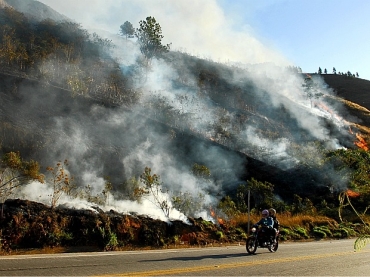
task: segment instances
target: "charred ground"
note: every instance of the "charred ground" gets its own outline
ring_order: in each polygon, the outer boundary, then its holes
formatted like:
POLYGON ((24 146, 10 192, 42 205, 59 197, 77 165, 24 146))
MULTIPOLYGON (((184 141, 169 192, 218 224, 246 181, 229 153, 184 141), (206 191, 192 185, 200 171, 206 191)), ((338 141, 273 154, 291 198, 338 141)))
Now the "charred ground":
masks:
MULTIPOLYGON (((219 200, 226 195, 235 195, 237 186, 253 178, 274 185, 274 193, 288 203, 292 203, 295 195, 313 199, 316 206, 324 200, 334 204, 338 195, 327 186, 331 183, 325 167, 320 171, 305 164, 293 166, 290 160, 285 161, 285 167, 280 164, 283 159, 278 157, 271 162, 268 151, 242 139, 243 126, 251 126, 258 137, 276 141, 280 138, 287 138, 298 151, 306 145, 317 142, 312 134, 300 126, 298 121, 287 109, 297 104, 286 96, 281 96, 282 105, 271 105, 272 96, 253 79, 254 72, 193 57, 183 53, 171 52, 163 59, 165 66, 170 65, 174 78, 164 81, 170 89, 160 87, 159 92, 151 86, 135 86, 135 81, 145 84, 151 71, 138 62, 130 66, 120 65, 105 52, 100 52, 102 41, 89 35, 76 24, 47 21, 38 22, 34 16, 30 18, 11 9, 0 10, 2 23, 14 31, 12 41, 6 35, 1 39, 12 45, 25 47, 29 56, 25 59, 12 60, 11 51, 2 56, 0 86, 0 154, 19 150, 23 158, 37 160, 43 169, 54 164, 56 159, 71 159, 70 171, 78 184, 83 182, 80 172, 93 169, 98 177, 109 176, 113 186, 112 194, 127 196, 129 188, 123 185, 132 166, 132 175, 139 175, 147 164, 136 159, 128 166, 121 161, 140 150, 148 140, 153 144, 145 154, 151 157, 143 161, 156 165, 151 159, 162 152, 169 153, 170 161, 164 168, 172 166, 187 171, 194 163, 205 164, 209 167, 215 185, 206 188, 205 192, 219 200), (180 112, 162 95, 185 92, 178 101, 187 112, 180 112), (210 112, 202 106, 204 98, 214 109, 210 115, 214 123, 206 126, 195 124, 210 112), (157 94, 146 102, 138 102, 142 94, 157 94), (118 118, 123 118, 121 125, 110 125, 118 118), (35 41, 38 47, 30 46, 35 41)), ((28 200, 4 199, 1 233, 3 249, 8 250, 30 247, 81 246, 93 245, 106 250, 122 247, 150 246, 157 247, 182 244, 203 245, 240 242, 245 236, 246 224, 238 226, 189 217, 189 225, 176 220, 170 224, 141 215, 116 213, 113 209, 106 213, 92 203, 89 210, 68 209, 63 206, 53 209, 46 205, 28 200)), ((347 106, 344 115, 354 132, 361 132, 367 140, 370 126, 367 97, 370 87, 370 81, 338 75, 321 75, 327 85, 336 92, 330 101, 347 106)), ((345 147, 356 148, 354 135, 336 126, 327 118, 319 118, 320 125, 328 128, 330 138, 338 138, 345 147)), ((340 230, 339 225, 330 221, 331 230, 340 230)), ((308 223, 312 238, 314 226, 308 223)), ((165 181, 172 183, 177 176, 165 181)), ((264 80, 272 81, 267 74, 264 80)))

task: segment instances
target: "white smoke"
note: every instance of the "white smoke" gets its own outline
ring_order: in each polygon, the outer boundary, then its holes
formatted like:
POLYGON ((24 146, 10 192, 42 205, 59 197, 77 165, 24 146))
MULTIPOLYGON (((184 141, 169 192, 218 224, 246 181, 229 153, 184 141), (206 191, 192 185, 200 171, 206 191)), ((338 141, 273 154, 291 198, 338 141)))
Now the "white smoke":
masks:
MULTIPOLYGON (((176 160, 173 149, 169 148, 169 135, 144 124, 145 116, 153 116, 141 108, 156 98, 160 98, 175 111, 179 114, 188 116, 191 130, 195 133, 207 134, 211 139, 214 134, 206 129, 222 116, 231 117, 230 113, 224 111, 206 95, 199 98, 196 79, 186 70, 186 63, 182 64, 183 71, 179 74, 170 64, 162 60, 153 60, 150 69, 135 76, 135 88, 142 93, 141 102, 129 112, 119 108, 112 110, 96 107, 85 113, 54 119, 55 127, 59 134, 55 141, 55 149, 48 154, 57 159, 68 158, 71 165, 81 176, 79 186, 91 185, 93 195, 101 193, 106 182, 102 175, 106 166, 110 171, 121 170, 126 178, 134 177, 147 166, 151 168, 153 173, 160 175, 164 187, 176 192, 190 192, 194 195, 205 194, 204 204, 210 206, 218 199, 207 194, 208 191, 217 191, 221 189, 218 183, 203 181, 193 176, 183 161, 176 160), (124 157, 119 156, 108 165, 100 165, 100 157, 104 154, 104 150, 93 152, 102 145, 115 145, 126 147, 124 157), (187 88, 174 88, 173 83, 179 80, 187 84, 187 88), (147 139, 139 140, 139 135, 147 139)), ((188 53, 192 55, 244 69, 243 73, 235 73, 231 82, 237 85, 247 79, 253 81, 258 89, 266 96, 260 98, 270 103, 272 107, 284 107, 303 129, 319 140, 333 140, 318 116, 326 116, 322 112, 312 106, 302 87, 303 78, 282 69, 290 63, 278 53, 258 41, 247 26, 236 31, 215 0, 196 1, 182 0, 171 1, 159 0, 125 0, 65 1, 41 0, 46 4, 63 14, 83 23, 83 27, 96 31, 100 29, 111 32, 109 36, 116 46, 111 54, 120 61, 122 72, 135 65, 140 54, 134 40, 129 40, 115 35, 119 30, 119 26, 129 20, 135 27, 148 16, 154 16, 161 26, 165 39, 164 43, 172 43, 172 49, 188 53)), ((287 169, 300 161, 289 152, 290 142, 287 138, 272 140, 259 136, 253 127, 245 125, 240 133, 243 142, 263 150, 267 155, 257 157, 287 169)), ((242 161, 215 148, 208 148, 201 145, 194 145, 189 154, 195 160, 205 153, 203 160, 207 160, 214 168, 232 168, 235 172, 226 174, 230 181, 238 180, 237 174, 242 167, 242 161)), ((126 200, 120 200, 109 194, 111 200, 103 208, 107 210, 112 209, 122 212, 136 212, 149 215, 156 218, 165 219, 163 212, 154 203, 153 199, 144 199, 142 203, 126 200)), ((48 186, 34 182, 22 188, 20 194, 30 199, 49 204, 52 191, 48 186)), ((83 200, 75 200, 64 195, 60 200, 60 204, 69 206, 91 208, 91 204, 83 200)), ((170 217, 185 220, 184 214, 172 209, 170 217)), ((171 196, 164 192, 162 196, 171 204, 171 196)), ((331 92, 323 87, 319 91, 326 96, 331 92)), ((183 122, 177 122, 175 127, 181 129, 183 122)), ((225 125, 225 130, 232 127, 225 125)))
MULTIPOLYGON (((138 214, 144 214, 152 218, 164 221, 181 220, 186 223, 188 222, 187 217, 183 214, 175 209, 170 205, 170 212, 169 217, 166 217, 163 211, 159 209, 155 200, 150 194, 147 198, 143 198, 141 202, 126 200, 115 200, 114 195, 108 194, 109 202, 105 205, 100 205, 99 208, 106 212, 113 210, 125 214, 130 214, 134 212, 138 214)), ((24 198, 28 200, 36 201, 47 205, 51 205, 53 190, 50 185, 37 182, 33 182, 21 187, 16 196, 20 198, 24 198), (35 193, 37 191, 37 196, 35 193)), ((69 196, 64 194, 59 198, 57 208, 67 208, 80 209, 92 211, 98 213, 97 209, 95 209, 95 205, 82 198, 69 196)), ((172 203, 168 195, 164 194, 160 196, 170 204, 172 203)))
POLYGON ((178 0, 174 1, 160 0, 81 0, 77 1, 67 0, 61 2, 57 0, 39 0, 43 3, 81 24, 85 28, 96 31, 100 29, 115 34, 119 34, 120 26, 126 21, 131 22, 135 28, 139 28, 139 21, 144 20, 148 16, 152 16, 161 24, 165 44, 172 43, 172 49, 186 52, 192 55, 223 62, 260 63, 270 62, 283 65, 292 64, 275 51, 260 42, 254 35, 249 25, 242 25, 237 31, 231 22, 232 18, 227 17, 216 0, 178 0))

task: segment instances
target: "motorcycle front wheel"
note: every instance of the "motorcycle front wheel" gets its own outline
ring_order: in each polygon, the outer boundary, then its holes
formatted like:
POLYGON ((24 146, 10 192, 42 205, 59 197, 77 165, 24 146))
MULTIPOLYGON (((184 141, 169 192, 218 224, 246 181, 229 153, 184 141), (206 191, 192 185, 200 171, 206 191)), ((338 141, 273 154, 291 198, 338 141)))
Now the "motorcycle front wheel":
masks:
POLYGON ((253 237, 249 237, 246 242, 246 251, 250 254, 254 254, 256 252, 257 248, 257 240, 253 237))
POLYGON ((276 243, 269 245, 268 250, 271 252, 276 252, 278 248, 278 240, 276 240, 276 243))

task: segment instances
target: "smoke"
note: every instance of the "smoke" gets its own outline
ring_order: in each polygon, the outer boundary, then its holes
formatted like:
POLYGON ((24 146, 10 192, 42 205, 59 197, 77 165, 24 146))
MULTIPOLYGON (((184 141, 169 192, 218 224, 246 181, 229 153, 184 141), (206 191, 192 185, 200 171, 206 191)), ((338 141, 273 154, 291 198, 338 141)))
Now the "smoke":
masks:
MULTIPOLYGON (((89 103, 79 103, 77 99, 69 99, 45 94, 44 102, 50 104, 47 123, 50 139, 47 143, 48 151, 41 159, 44 164, 52 165, 61 160, 68 159, 71 173, 76 176, 76 182, 80 188, 91 187, 91 195, 101 195, 105 188, 107 175, 125 194, 129 188, 123 183, 133 177, 138 177, 146 167, 150 167, 154 173, 159 175, 164 189, 160 196, 173 207, 171 196, 188 192, 195 201, 200 197, 204 205, 194 212, 194 216, 205 216, 207 208, 214 205, 224 194, 226 184, 238 183, 245 172, 245 160, 239 155, 228 150, 230 133, 240 146, 236 150, 286 170, 295 167, 303 157, 290 150, 300 137, 306 136, 313 140, 327 141, 328 150, 342 147, 331 129, 323 123, 325 118, 341 130, 345 125, 336 114, 340 108, 324 100, 333 94, 320 81, 315 79, 317 99, 309 98, 303 86, 305 78, 286 69, 290 63, 278 53, 261 43, 247 25, 236 30, 215 1, 146 1, 142 0, 128 1, 107 0, 103 1, 66 1, 41 0, 46 4, 63 14, 83 24, 85 28, 96 31, 112 40, 116 47, 111 53, 119 62, 121 70, 132 77, 134 89, 142 94, 139 103, 128 110, 122 107, 110 108, 89 103), (148 15, 154 16, 161 26, 165 39, 164 43, 172 43, 173 54, 166 60, 153 60, 149 69, 143 69, 139 66, 140 52, 134 40, 127 40, 117 35, 120 25, 127 21, 136 25, 148 15), (227 108, 228 94, 217 98, 212 95, 214 88, 202 88, 198 83, 199 75, 192 60, 195 56, 202 59, 220 72, 214 72, 230 89, 231 96, 235 87, 243 87, 241 99, 252 106, 251 112, 245 107, 240 108, 248 119, 239 124, 235 124, 239 115, 227 108), (275 127, 275 121, 279 110, 285 110, 287 136, 266 137, 260 131, 275 127), (190 169, 194 163, 205 164, 212 174, 211 180, 196 177, 190 169), (179 142, 175 137, 190 130, 195 135, 179 142), (165 120, 155 107, 160 104, 169 114, 165 120), (204 138, 216 142, 227 147, 204 142, 204 138), (214 127, 220 127, 224 135, 220 136, 214 127), (168 119, 167 126, 161 129, 161 124, 168 119), (50 107, 57 109, 56 115, 50 107), (223 76, 223 72, 231 73, 232 74, 223 76)), ((165 220, 164 215, 150 196, 139 202, 121 199, 123 195, 107 193, 107 200, 101 205, 104 210, 114 209, 121 212, 136 212, 165 220)), ((48 204, 53 191, 45 185, 33 182, 19 192, 21 196, 48 204)), ((20 88, 26 101, 23 109, 28 109, 35 122, 43 121, 42 114, 33 115, 40 107, 37 99, 33 99, 28 88, 20 88)), ((91 208, 91 203, 64 195, 59 202, 61 206, 91 208)), ((170 214, 171 218, 185 220, 185 215, 173 208, 170 214)), ((52 61, 43 65, 46 73, 52 65, 52 61)))
POLYGON ((257 39, 250 26, 236 22, 232 22, 232 19, 226 16, 216 0, 209 0, 201 1, 193 0, 189 1, 185 0, 172 1, 160 0, 99 0, 89 1, 85 0, 77 1, 67 0, 62 2, 55 0, 40 0, 45 4, 76 21, 89 30, 109 32, 115 34, 119 34, 120 26, 126 21, 131 22, 135 28, 139 28, 139 21, 144 20, 148 16, 153 16, 160 24, 164 35, 163 44, 172 43, 172 49, 182 51, 203 58, 208 58, 219 62, 262 63, 269 62, 286 65, 291 63, 271 48, 264 45, 257 39), (238 28, 234 27, 239 24, 238 28))

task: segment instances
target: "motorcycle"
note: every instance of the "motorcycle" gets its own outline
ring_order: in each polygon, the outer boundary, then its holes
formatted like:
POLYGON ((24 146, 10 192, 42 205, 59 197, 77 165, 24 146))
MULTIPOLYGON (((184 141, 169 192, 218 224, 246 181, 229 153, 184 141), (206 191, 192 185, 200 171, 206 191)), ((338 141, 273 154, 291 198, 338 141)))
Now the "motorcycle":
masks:
POLYGON ((276 242, 272 242, 271 235, 267 227, 260 227, 258 228, 254 227, 251 229, 252 233, 247 239, 246 242, 246 249, 249 254, 254 254, 259 246, 261 248, 266 248, 271 252, 276 252, 278 248, 279 245, 278 240, 279 236, 279 232, 277 229, 276 238, 276 242))

